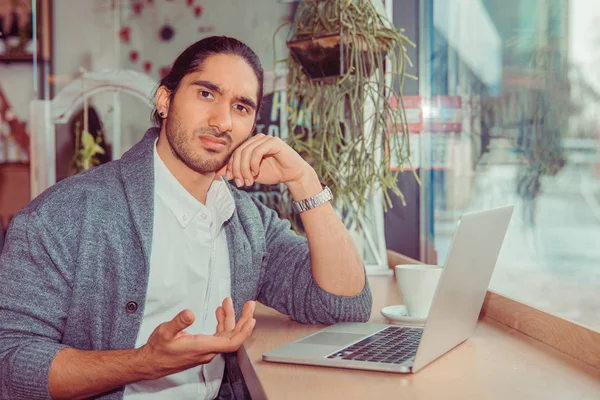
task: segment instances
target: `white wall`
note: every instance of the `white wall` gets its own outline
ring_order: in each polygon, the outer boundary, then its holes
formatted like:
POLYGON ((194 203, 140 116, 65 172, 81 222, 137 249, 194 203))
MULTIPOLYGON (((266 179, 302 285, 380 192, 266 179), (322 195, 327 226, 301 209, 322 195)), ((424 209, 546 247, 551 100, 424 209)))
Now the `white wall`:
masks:
POLYGON ((27 120, 29 103, 33 95, 33 71, 31 63, 16 63, 4 64, 0 63, 0 85, 18 118, 21 121, 27 120))
MULTIPOLYGON (((109 6, 111 2, 103 0, 99 1, 79 0, 55 0, 53 9, 54 45, 54 55, 53 59, 54 73, 62 79, 79 75, 79 68, 83 67, 87 69, 111 68, 116 66, 116 59, 113 48, 113 14, 109 6)), ((64 83, 56 83, 55 88, 55 94, 63 87, 64 83)))
MULTIPOLYGON (((228 0, 194 1, 202 6, 202 15, 198 18, 194 17, 193 7, 188 7, 184 0, 169 2, 154 1, 152 6, 146 6, 137 17, 130 7, 124 7, 121 25, 131 27, 131 44, 122 44, 121 59, 123 67, 131 67, 143 71, 142 65, 144 61, 152 62, 151 77, 159 78, 158 69, 171 64, 180 52, 196 40, 213 35, 225 35, 237 38, 251 46, 261 59, 265 69, 271 69, 273 60, 273 35, 278 26, 290 19, 291 5, 282 4, 275 0, 254 0, 250 1, 228 0), (165 22, 175 28, 175 36, 171 41, 165 42, 158 40, 159 29, 165 22), (139 59, 135 62, 129 61, 129 53, 133 50, 139 53, 139 59), (209 32, 200 32, 199 29, 214 29, 209 32)), ((282 39, 279 44, 277 52, 282 55, 285 49, 283 42, 288 31, 284 28, 278 37, 282 39)))

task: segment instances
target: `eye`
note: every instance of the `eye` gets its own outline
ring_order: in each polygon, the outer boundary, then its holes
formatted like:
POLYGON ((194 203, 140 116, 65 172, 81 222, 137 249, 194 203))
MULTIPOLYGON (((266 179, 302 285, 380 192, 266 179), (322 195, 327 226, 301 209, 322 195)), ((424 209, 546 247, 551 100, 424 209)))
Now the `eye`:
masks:
POLYGON ((210 92, 203 90, 201 90, 200 93, 201 96, 208 99, 213 98, 212 94, 210 92))
POLYGON ((237 103, 234 107, 239 111, 243 113, 249 113, 249 109, 246 107, 242 105, 238 104, 237 103))

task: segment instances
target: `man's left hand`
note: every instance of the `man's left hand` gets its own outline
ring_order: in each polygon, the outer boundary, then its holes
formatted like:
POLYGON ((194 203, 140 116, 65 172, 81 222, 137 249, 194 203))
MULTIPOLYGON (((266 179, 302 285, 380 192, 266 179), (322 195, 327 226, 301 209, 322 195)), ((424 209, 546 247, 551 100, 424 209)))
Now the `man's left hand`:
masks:
POLYGON ((314 170, 296 151, 279 138, 262 134, 257 134, 246 141, 235 150, 226 166, 220 171, 220 175, 226 175, 227 180, 234 179, 236 187, 250 186, 256 183, 269 185, 273 184, 284 183, 289 187, 308 179, 313 180, 316 176, 314 170))

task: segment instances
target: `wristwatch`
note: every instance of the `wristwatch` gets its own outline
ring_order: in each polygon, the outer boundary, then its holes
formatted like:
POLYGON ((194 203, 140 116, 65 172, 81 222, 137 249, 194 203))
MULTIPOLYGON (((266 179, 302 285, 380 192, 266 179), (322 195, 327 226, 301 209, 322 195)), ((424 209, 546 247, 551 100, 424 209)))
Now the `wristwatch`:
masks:
POLYGON ((315 195, 305 199, 298 201, 292 201, 292 208, 295 213, 301 213, 315 208, 320 206, 325 203, 332 200, 333 196, 331 190, 327 186, 323 185, 323 190, 319 193, 315 195))

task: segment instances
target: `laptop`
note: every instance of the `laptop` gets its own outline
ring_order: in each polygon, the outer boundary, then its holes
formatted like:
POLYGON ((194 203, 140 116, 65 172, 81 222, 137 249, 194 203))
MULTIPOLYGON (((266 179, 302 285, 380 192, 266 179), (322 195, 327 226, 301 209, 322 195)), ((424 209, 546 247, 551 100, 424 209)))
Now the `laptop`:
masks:
POLYGON ((428 316, 423 327, 367 323, 337 323, 309 336, 274 349, 263 354, 263 361, 403 373, 415 373, 469 338, 474 332, 488 287, 513 211, 513 205, 488 210, 465 214, 460 217, 428 316))

